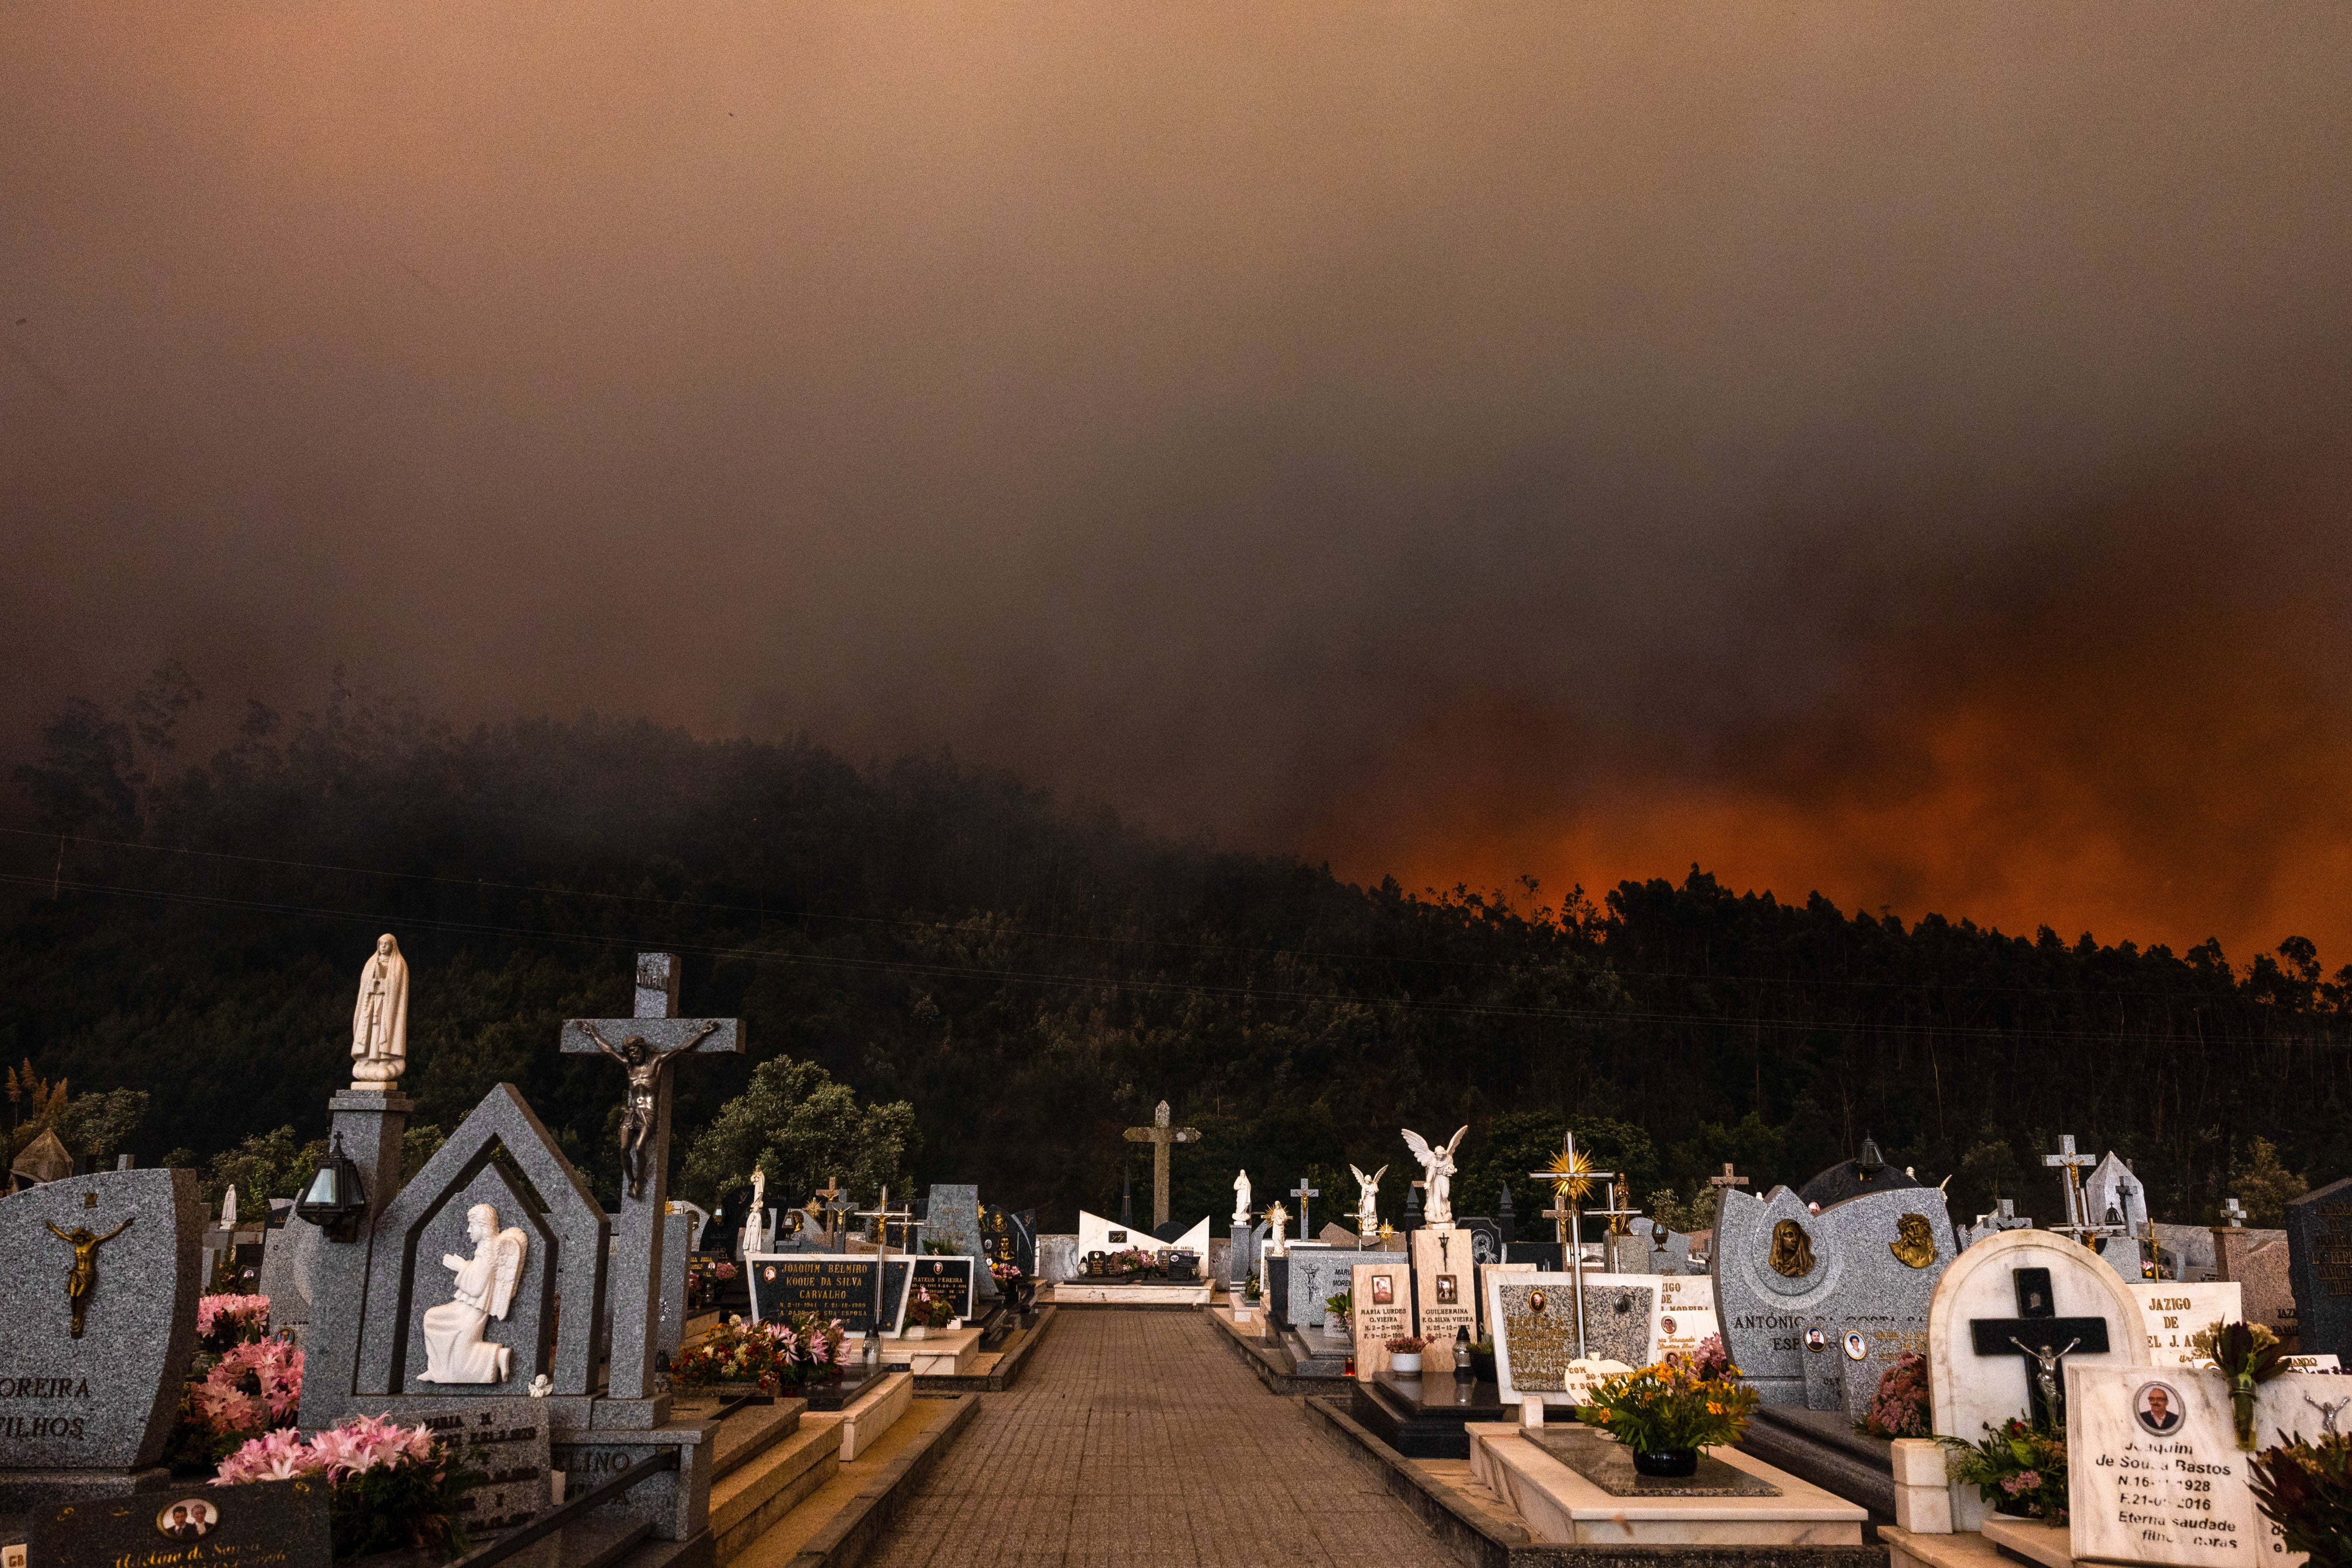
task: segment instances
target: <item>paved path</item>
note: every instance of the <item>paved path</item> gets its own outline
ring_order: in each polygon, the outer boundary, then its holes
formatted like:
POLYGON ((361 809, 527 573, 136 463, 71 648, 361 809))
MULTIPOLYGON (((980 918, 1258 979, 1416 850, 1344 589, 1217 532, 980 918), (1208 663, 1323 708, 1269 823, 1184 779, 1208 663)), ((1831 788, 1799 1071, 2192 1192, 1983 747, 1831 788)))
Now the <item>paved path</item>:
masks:
POLYGON ((1040 1568, 1099 1564, 1211 1568, 1451 1563, 1451 1553, 1326 1432, 1311 1425, 1298 1400, 1270 1394, 1199 1313, 1064 1310, 1013 1390, 983 1395, 981 1412, 902 1508, 867 1561, 877 1568, 1040 1568))

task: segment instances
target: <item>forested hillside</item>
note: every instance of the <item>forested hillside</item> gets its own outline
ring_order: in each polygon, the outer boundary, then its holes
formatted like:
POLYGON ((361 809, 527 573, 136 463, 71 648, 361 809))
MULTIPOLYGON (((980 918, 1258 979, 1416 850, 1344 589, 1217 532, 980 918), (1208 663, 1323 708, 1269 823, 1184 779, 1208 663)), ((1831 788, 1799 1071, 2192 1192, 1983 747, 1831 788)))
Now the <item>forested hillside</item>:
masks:
POLYGON ((1726 890, 1706 873, 1614 888, 1595 906, 1576 891, 1357 889, 1297 859, 1170 841, 944 755, 858 768, 809 742, 703 742, 643 722, 529 721, 458 733, 411 710, 335 690, 316 713, 286 719, 252 706, 233 745, 194 760, 177 742, 194 694, 170 671, 119 710, 71 706, 13 776, 0 970, 0 1057, 83 1092, 145 1089, 152 1100, 129 1145, 149 1161, 178 1147, 205 1156, 287 1124, 313 1138, 346 1067, 352 992, 376 932, 396 932, 412 966, 409 1079, 423 1121, 448 1128, 496 1081, 516 1082, 608 1190, 614 1069, 554 1050, 562 1018, 626 1012, 633 951, 661 946, 687 955, 686 1009, 747 1019, 748 1058, 688 1063, 677 1072, 679 1150, 779 1054, 822 1067, 867 1103, 909 1101, 918 1132, 904 1175, 964 1181, 1066 1226, 1079 1205, 1116 1211, 1123 1170, 1149 1197, 1148 1152, 1120 1139, 1161 1097, 1205 1138, 1175 1155, 1180 1212, 1225 1214, 1234 1168, 1249 1167, 1263 1201, 1310 1173, 1329 1213, 1353 1194, 1346 1165, 1389 1166, 1383 1207, 1397 1213, 1412 1172, 1397 1128, 1444 1136, 1467 1121, 1460 1206, 1475 1213, 1573 1118, 1646 1194, 1736 1161, 1763 1186, 1802 1179, 1874 1133, 1892 1159, 1950 1187, 1963 1219, 1998 1185, 2047 1220, 2053 1191, 2038 1158, 2060 1131, 2134 1158, 2165 1218, 2196 1218, 2252 1171, 2257 1136, 2315 1183, 2352 1169, 2347 968, 2328 981, 2306 942, 2235 967, 2210 943, 2186 952, 2001 934, 1932 915, 1916 923, 1726 890))

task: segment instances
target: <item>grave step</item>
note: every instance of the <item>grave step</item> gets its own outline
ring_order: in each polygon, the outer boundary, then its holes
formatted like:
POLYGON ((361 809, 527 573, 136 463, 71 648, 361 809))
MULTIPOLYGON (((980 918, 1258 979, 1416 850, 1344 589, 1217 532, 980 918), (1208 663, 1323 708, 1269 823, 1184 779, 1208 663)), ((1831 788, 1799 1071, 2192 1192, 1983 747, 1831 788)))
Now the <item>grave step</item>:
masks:
POLYGON ((844 1430, 839 1419, 805 1423, 711 1486, 709 1520, 717 1563, 727 1562, 831 1478, 837 1469, 844 1430))
POLYGON ((855 1461, 844 1464, 831 1479, 731 1560, 733 1568, 845 1568, 859 1562, 878 1538, 904 1498, 977 1414, 979 1400, 971 1394, 918 1396, 909 1414, 860 1450, 855 1461))
MULTIPOLYGON (((713 1485, 798 1430, 808 1405, 801 1398, 778 1398, 773 1405, 740 1406, 723 1420, 714 1439, 713 1485)), ((677 1419, 693 1419, 690 1406, 679 1405, 677 1419)))

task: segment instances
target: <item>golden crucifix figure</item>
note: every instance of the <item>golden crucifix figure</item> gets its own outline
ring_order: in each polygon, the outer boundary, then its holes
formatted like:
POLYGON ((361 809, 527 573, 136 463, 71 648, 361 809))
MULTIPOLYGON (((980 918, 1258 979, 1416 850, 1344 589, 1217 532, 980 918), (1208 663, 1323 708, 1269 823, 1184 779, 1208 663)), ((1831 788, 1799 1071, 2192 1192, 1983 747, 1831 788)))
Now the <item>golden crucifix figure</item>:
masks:
POLYGON ((128 1216, 113 1230, 101 1237, 79 1225, 70 1231, 60 1230, 53 1222, 45 1222, 53 1234, 74 1247, 75 1255, 67 1278, 67 1293, 71 1311, 70 1338, 82 1338, 88 1298, 96 1282, 96 1254, 98 1247, 120 1235, 131 1224, 136 1215, 128 1216))

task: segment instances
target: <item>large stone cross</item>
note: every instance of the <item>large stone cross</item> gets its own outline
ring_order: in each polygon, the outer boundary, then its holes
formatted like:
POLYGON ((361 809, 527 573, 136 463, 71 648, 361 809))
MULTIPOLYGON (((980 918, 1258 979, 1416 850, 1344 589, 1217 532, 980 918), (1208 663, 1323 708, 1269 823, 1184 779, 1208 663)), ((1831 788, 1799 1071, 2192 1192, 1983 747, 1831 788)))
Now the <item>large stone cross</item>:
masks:
POLYGON ((2012 1270, 2019 1316, 2007 1320, 1970 1320, 1972 1348, 1979 1357, 2023 1356, 2030 1364, 2026 1368, 2029 1399, 2034 1425, 2041 1430, 2054 1432, 2064 1426, 2063 1358, 2069 1353, 2102 1354, 2111 1347, 2105 1318, 2057 1318, 2048 1268, 2022 1268, 2012 1270))
POLYGON ((739 1019, 688 1020, 677 1017, 679 960, 667 952, 638 953, 633 1018, 566 1021, 560 1044, 563 1054, 612 1056, 627 1074, 620 1136, 625 1181, 620 1212, 614 1229, 609 1392, 615 1400, 656 1398, 656 1365, 671 1109, 669 1069, 683 1054, 740 1054, 743 1032, 739 1019))
POLYGON ((1194 1128, 1171 1128, 1169 1102, 1162 1100, 1157 1107, 1151 1125, 1127 1129, 1124 1135, 1127 1141, 1152 1143, 1154 1168, 1153 1204, 1155 1230, 1168 1224, 1171 1215, 1170 1151, 1171 1144, 1198 1141, 1202 1134, 1194 1128))
POLYGON ((2232 1195, 2226 1200, 2221 1206, 2221 1212, 2228 1228, 2242 1228, 2248 1213, 2236 1196, 2232 1195))
POLYGON ((2063 1169, 2068 1217, 2068 1223, 2052 1228, 2086 1245, 2095 1245, 2086 1234, 2096 1228, 2091 1224, 2086 1200, 2082 1189, 2082 1170, 2098 1163, 2093 1156, 2077 1152, 2075 1137, 2070 1134, 2062 1136, 2060 1152, 2043 1156, 2044 1166, 2063 1169))

